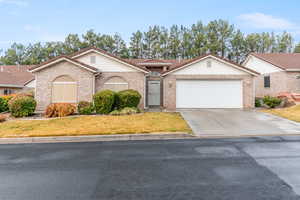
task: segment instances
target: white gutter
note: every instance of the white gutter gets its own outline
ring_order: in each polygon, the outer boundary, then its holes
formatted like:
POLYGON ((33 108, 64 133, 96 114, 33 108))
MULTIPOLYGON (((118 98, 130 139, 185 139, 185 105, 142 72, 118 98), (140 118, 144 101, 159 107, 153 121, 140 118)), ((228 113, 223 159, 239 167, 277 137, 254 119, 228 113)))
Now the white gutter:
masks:
POLYGON ((23 85, 19 85, 7 84, 0 84, 0 87, 5 87, 18 88, 24 88, 24 86, 23 85))
POLYGON ((300 72, 300 69, 286 69, 287 72, 300 72))

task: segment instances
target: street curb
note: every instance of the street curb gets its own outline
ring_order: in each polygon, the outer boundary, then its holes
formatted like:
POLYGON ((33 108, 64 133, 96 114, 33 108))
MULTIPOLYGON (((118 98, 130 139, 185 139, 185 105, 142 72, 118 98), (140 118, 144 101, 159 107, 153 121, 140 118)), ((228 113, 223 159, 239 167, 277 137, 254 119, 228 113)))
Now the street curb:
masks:
POLYGON ((87 142, 110 141, 121 141, 144 140, 152 140, 175 139, 183 139, 192 138, 196 137, 191 134, 182 132, 178 132, 174 133, 160 133, 138 134, 124 134, 116 135, 118 134, 112 135, 103 135, 81 136, 68 136, 46 137, 35 137, 13 138, 0 138, 0 144, 15 144, 38 143, 58 143, 81 142, 87 142))

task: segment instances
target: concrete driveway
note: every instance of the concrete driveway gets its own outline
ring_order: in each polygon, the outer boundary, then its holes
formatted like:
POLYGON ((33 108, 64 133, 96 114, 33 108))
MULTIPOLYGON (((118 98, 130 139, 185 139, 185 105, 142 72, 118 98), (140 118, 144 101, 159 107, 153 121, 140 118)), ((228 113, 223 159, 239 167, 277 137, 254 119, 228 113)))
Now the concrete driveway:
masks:
POLYGON ((263 135, 281 135, 300 134, 300 123, 295 122, 279 117, 269 114, 253 110, 227 109, 200 109, 198 110, 182 110, 181 113, 184 118, 197 136, 248 136, 263 135))

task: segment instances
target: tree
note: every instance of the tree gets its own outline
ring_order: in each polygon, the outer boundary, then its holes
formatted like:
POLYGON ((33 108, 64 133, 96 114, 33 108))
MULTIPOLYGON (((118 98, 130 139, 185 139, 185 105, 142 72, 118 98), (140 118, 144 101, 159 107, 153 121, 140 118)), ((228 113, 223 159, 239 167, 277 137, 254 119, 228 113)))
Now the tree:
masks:
POLYGON ((181 41, 180 40, 179 35, 180 37, 180 31, 177 25, 173 25, 172 27, 171 25, 170 32, 169 40, 168 44, 169 58, 171 58, 175 59, 181 57, 180 46, 181 41))
POLYGON ((288 53, 292 52, 293 42, 293 40, 291 34, 287 33, 288 32, 283 32, 282 35, 277 35, 277 43, 278 47, 277 51, 283 53, 288 53))
POLYGON ((294 53, 300 53, 300 43, 298 43, 295 48, 294 51, 294 53))
POLYGON ((138 32, 133 33, 130 39, 130 45, 129 49, 130 55, 132 58, 143 58, 143 33, 140 31, 136 31, 138 32))
POLYGON ((231 41, 230 40, 230 45, 229 49, 230 49, 229 55, 229 59, 234 61, 238 63, 239 63, 244 59, 246 55, 245 46, 245 41, 243 33, 239 30, 237 30, 237 31, 233 33, 233 37, 231 41))
POLYGON ((11 47, 7 50, 5 51, 4 56, 1 57, 1 63, 2 63, 6 65, 23 64, 30 64, 25 62, 26 51, 26 47, 22 44, 13 43, 11 47))
POLYGON ((44 43, 40 42, 26 45, 13 43, 13 45, 0 55, 0 64, 37 64, 57 56, 64 54, 70 54, 85 47, 94 46, 104 50, 122 58, 137 58, 190 59, 207 53, 211 53, 219 55, 240 63, 244 59, 246 55, 252 52, 265 53, 281 52, 288 53, 293 51, 300 52, 300 43, 293 50, 293 39, 290 33, 284 32, 281 34, 275 34, 274 32, 252 33, 245 35, 231 24, 224 20, 214 20, 205 25, 200 21, 190 26, 174 25, 168 28, 159 25, 151 26, 146 32, 137 31, 132 34, 128 47, 120 34, 116 33, 112 35, 97 33, 92 29, 80 36, 77 34, 69 34, 63 42, 48 42, 44 43))

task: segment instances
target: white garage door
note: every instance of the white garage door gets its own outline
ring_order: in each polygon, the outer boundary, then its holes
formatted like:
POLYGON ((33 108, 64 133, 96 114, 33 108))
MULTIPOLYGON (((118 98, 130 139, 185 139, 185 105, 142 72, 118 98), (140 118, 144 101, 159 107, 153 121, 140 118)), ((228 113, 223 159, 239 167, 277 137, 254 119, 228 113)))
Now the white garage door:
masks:
POLYGON ((176 107, 179 108, 243 108, 242 93, 242 80, 177 80, 176 85, 176 107))

